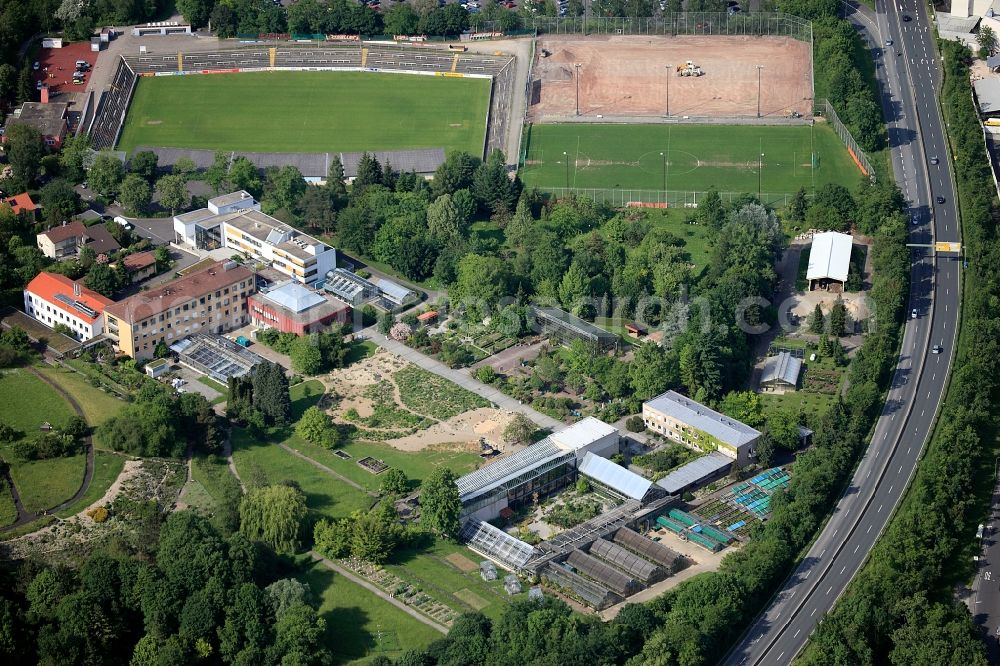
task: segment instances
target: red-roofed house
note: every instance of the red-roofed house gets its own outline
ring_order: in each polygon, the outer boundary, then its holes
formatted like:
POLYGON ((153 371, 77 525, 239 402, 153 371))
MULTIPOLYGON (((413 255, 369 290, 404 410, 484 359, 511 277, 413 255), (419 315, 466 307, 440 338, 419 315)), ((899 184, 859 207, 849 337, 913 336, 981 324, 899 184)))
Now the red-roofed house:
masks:
POLYGON ((104 309, 115 302, 87 288, 65 276, 47 272, 41 272, 32 280, 24 291, 24 309, 26 313, 41 322, 53 327, 58 324, 64 324, 72 331, 73 337, 81 341, 86 341, 102 333, 104 329, 104 309))
POLYGON ((33 218, 38 207, 32 200, 27 192, 3 198, 3 202, 10 206, 16 215, 23 211, 31 213, 33 218))
POLYGON ((125 270, 129 277, 131 283, 135 283, 143 280, 156 274, 156 263, 155 256, 153 251, 147 251, 130 254, 122 259, 125 270))

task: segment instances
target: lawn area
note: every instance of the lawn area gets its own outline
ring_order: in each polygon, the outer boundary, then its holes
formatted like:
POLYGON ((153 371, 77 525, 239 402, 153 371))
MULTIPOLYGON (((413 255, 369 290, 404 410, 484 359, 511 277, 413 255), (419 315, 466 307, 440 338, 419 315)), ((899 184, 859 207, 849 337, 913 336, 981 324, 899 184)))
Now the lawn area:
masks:
POLYGON ((202 375, 200 375, 197 380, 204 385, 220 393, 221 394, 211 401, 212 406, 228 400, 228 387, 217 381, 209 377, 202 375))
MULTIPOLYGON (((345 517, 355 510, 367 510, 373 502, 372 498, 326 473, 309 463, 278 447, 272 442, 255 440, 245 429, 238 428, 233 431, 232 441, 234 461, 241 477, 246 481, 262 474, 270 485, 291 479, 299 484, 306 495, 307 504, 310 509, 331 518, 345 517)), ((288 441, 291 446, 300 446, 301 442, 288 441)))
POLYGON ((441 466, 447 466, 460 476, 477 468, 482 461, 477 454, 462 451, 434 450, 427 449, 416 452, 401 451, 385 443, 351 442, 337 448, 352 456, 352 460, 345 460, 335 455, 333 451, 309 443, 298 438, 293 438, 287 443, 300 452, 370 490, 378 490, 381 483, 381 475, 374 475, 359 466, 356 461, 368 455, 382 460, 389 466, 402 470, 410 480, 422 481, 434 469, 441 466))
POLYGON ((141 78, 131 103, 119 149, 129 151, 140 145, 237 151, 338 152, 439 148, 482 155, 490 95, 490 80, 362 72, 267 72, 198 76, 141 78))
POLYGON ((500 568, 498 581, 484 582, 479 573, 478 564, 483 558, 465 547, 437 539, 432 547, 419 550, 408 550, 396 551, 385 568, 401 578, 418 586, 429 595, 460 612, 480 611, 492 618, 497 619, 510 598, 503 589, 503 576, 507 573, 500 568), (469 566, 471 570, 465 572, 446 558, 450 557, 469 566))
MULTIPOLYGON (((57 428, 64 426, 73 414, 73 410, 64 398, 44 382, 26 369, 15 369, 0 373, 0 420, 29 438, 38 433, 42 422, 47 421, 57 428)), ((0 455, 10 464, 10 474, 27 511, 35 512, 50 508, 71 497, 79 488, 83 480, 85 468, 85 456, 81 454, 74 456, 33 461, 23 461, 12 455, 9 446, 1 446, 0 455)))
POLYGON ((121 455, 100 451, 95 451, 95 464, 94 475, 90 485, 82 498, 57 514, 60 518, 67 518, 85 509, 95 502, 100 500, 118 477, 123 468, 126 458, 121 455))
POLYGON ((349 347, 345 359, 345 367, 353 364, 371 356, 379 349, 372 341, 353 342, 349 347))
POLYGON ((53 368, 46 366, 40 366, 36 368, 44 375, 54 381, 75 399, 79 404, 84 413, 84 417, 91 426, 98 426, 111 416, 116 415, 126 403, 112 395, 93 386, 80 374, 71 370, 53 368))
POLYGON ((694 266, 692 273, 696 278, 706 269, 711 258, 712 249, 710 245, 711 232, 706 226, 695 224, 689 224, 685 221, 694 214, 693 210, 675 208, 662 210, 646 210, 646 217, 655 228, 667 230, 683 240, 685 244, 684 248, 691 256, 691 262, 694 266))
POLYGON ((0 373, 0 421, 27 435, 37 433, 42 422, 46 421, 56 428, 64 426, 75 413, 67 401, 53 389, 26 369, 13 369, 0 373))
POLYGON ((15 521, 17 517, 17 512, 9 486, 6 481, 0 481, 0 528, 9 525, 15 521))
POLYGON ((199 455, 194 456, 192 463, 192 478, 204 488, 212 499, 222 499, 224 484, 229 483, 228 477, 235 481, 224 457, 199 455))
POLYGON ((301 582, 307 583, 320 602, 319 613, 326 621, 325 644, 334 656, 334 663, 338 665, 358 665, 366 663, 379 654, 397 659, 403 651, 410 649, 420 650, 444 636, 439 632, 317 562, 297 577, 301 582))
MULTIPOLYGON (((811 423, 815 423, 835 402, 842 383, 846 368, 837 367, 830 358, 819 358, 815 361, 804 361, 799 390, 779 395, 768 393, 761 394, 765 410, 772 409, 788 410, 794 413, 804 413, 811 423)), ((790 347, 795 346, 782 341, 781 346, 790 347)))
POLYGON ((26 511, 35 512, 51 508, 72 496, 80 487, 83 481, 86 461, 84 453, 79 455, 34 461, 12 462, 10 466, 10 473, 26 511))
MULTIPOLYGON (((307 444, 295 435, 292 427, 271 428, 264 440, 253 437, 245 428, 234 428, 232 436, 233 458, 240 475, 245 481, 260 475, 265 477, 268 483, 278 483, 285 480, 295 480, 305 492, 309 508, 331 518, 348 516, 353 510, 367 510, 373 502, 371 497, 331 476, 311 464, 276 446, 277 442, 283 442, 294 448, 299 448, 307 444)), ((292 407, 293 424, 309 406, 314 405, 322 394, 322 384, 315 379, 291 387, 292 407)))
POLYGON ((412 364, 394 374, 394 380, 399 389, 401 400, 406 407, 417 413, 437 419, 444 420, 469 410, 481 407, 489 407, 491 403, 485 399, 451 382, 412 364))
POLYGON ((861 175, 835 131, 823 122, 812 126, 635 125, 569 124, 531 125, 525 139, 525 166, 518 172, 527 187, 630 188, 663 191, 665 179, 669 191, 704 191, 713 187, 722 192, 755 192, 759 189, 766 193, 793 193, 800 187, 811 189, 827 183, 837 183, 853 188, 861 175), (765 157, 758 182, 758 163, 761 152, 765 157), (660 152, 666 153, 666 168, 660 152), (568 153, 569 165, 562 155, 568 153))

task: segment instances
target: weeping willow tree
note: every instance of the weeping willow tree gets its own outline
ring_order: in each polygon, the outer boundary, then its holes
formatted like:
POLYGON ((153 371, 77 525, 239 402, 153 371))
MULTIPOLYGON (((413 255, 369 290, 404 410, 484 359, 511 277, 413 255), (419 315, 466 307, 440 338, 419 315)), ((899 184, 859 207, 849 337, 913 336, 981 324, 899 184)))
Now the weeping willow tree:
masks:
POLYGON ((277 552, 291 554, 300 548, 300 525, 307 512, 304 494, 299 489, 284 485, 273 485, 251 490, 243 499, 240 505, 240 530, 247 538, 265 543, 270 546, 277 552))

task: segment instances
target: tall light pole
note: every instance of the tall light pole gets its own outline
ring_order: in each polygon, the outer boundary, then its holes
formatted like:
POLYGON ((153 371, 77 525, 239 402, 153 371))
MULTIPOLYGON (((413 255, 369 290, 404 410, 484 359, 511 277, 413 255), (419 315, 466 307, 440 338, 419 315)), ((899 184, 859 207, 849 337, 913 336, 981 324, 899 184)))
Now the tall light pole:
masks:
POLYGON ((669 83, 671 76, 671 65, 667 64, 665 67, 667 72, 666 81, 666 117, 670 117, 669 96, 669 83))
POLYGON ((761 70, 763 69, 763 65, 756 65, 758 76, 758 84, 757 107, 757 117, 760 118, 761 116, 761 70))
POLYGON ((569 188, 569 165, 568 154, 565 150, 563 153, 565 165, 565 186, 568 191, 569 188))
POLYGON ((576 86, 576 116, 580 116, 579 103, 579 81, 581 64, 579 63, 574 64, 576 75, 575 74, 576 86))

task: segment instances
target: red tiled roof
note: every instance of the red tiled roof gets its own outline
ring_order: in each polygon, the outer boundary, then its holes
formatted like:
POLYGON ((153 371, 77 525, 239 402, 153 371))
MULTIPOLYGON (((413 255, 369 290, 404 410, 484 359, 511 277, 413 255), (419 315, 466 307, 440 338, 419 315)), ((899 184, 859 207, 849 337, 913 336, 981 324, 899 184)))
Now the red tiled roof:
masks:
POLYGON ((40 234, 48 237, 51 242, 55 243, 59 243, 71 238, 83 236, 85 232, 85 225, 81 222, 77 220, 52 228, 40 234))
POLYGON ((250 279, 252 284, 252 272, 247 268, 238 264, 229 270, 224 269, 225 262, 218 262, 200 271, 179 278, 154 289, 140 292, 109 307, 107 313, 129 323, 139 321, 168 310, 173 307, 201 297, 237 282, 250 279))
POLYGON ((433 310, 421 314, 417 316, 417 320, 422 322, 434 319, 438 316, 438 312, 433 310))
POLYGON ((93 323, 97 317, 91 317, 86 313, 56 298, 57 294, 62 294, 72 301, 78 301, 98 312, 98 317, 108 306, 114 305, 113 301, 79 284, 79 295, 74 295, 74 288, 78 283, 63 275, 41 271, 24 290, 44 300, 53 306, 58 307, 78 318, 93 323))
POLYGON ((32 212, 36 210, 37 206, 32 200, 27 192, 5 198, 4 202, 11 206, 12 210, 16 214, 22 211, 32 212))
POLYGON ((127 271, 131 272, 143 269, 156 263, 154 252, 150 251, 146 251, 128 255, 123 259, 123 263, 127 271))

